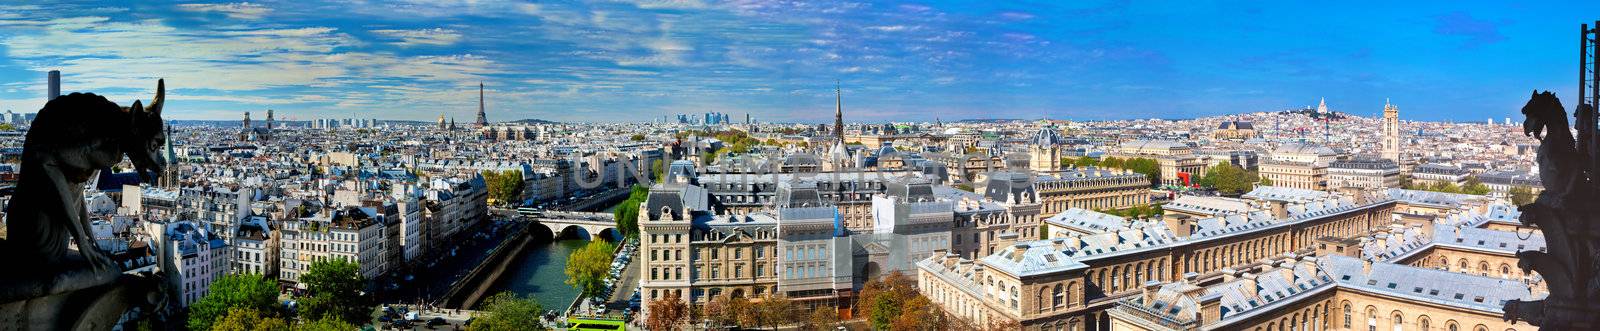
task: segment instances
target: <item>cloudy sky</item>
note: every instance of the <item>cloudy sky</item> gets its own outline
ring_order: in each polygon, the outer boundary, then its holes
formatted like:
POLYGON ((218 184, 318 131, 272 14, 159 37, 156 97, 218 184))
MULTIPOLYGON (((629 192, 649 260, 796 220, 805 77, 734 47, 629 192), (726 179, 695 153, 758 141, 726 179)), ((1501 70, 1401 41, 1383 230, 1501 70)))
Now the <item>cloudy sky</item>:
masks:
POLYGON ((1378 114, 1387 97, 1410 119, 1477 121, 1514 115, 1532 89, 1550 89, 1569 99, 1576 93, 1576 33, 1581 22, 1600 19, 1600 1, 1443 2, 1439 5, 1354 1, 1333 5, 1230 1, 877 2, 702 0, 533 2, 484 0, 374 1, 370 0, 207 3, 46 1, 35 4, 0 3, 0 109, 34 112, 44 103, 46 70, 63 70, 63 91, 94 91, 124 105, 151 95, 156 77, 168 79, 169 119, 237 119, 242 112, 272 110, 288 119, 347 117, 430 120, 442 115, 469 122, 475 113, 478 82, 486 83, 491 121, 533 118, 562 121, 633 121, 680 113, 717 111, 769 121, 831 122, 834 81, 842 83, 848 120, 865 122, 981 118, 1065 119, 1178 118, 1302 107, 1325 97, 1334 109, 1364 115, 1378 114))

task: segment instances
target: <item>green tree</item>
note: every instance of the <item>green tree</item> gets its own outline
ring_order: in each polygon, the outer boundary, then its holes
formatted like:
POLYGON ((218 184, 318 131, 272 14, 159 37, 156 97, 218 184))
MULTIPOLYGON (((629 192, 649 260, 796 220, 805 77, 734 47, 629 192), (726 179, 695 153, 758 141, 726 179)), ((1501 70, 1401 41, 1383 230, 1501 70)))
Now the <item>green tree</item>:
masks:
POLYGON ((1124 169, 1124 160, 1116 157, 1108 157, 1103 160, 1099 161, 1100 165, 1107 168, 1111 168, 1124 169))
POLYGON ((1122 167, 1136 173, 1144 174, 1153 183, 1160 183, 1162 176, 1159 163, 1157 160, 1146 158, 1134 158, 1125 161, 1122 165, 1122 167))
POLYGON ((1241 194, 1251 189, 1252 184, 1258 179, 1256 174, 1226 162, 1223 162, 1211 167, 1207 172, 1197 183, 1203 186, 1215 188, 1219 193, 1226 195, 1236 195, 1241 194))
POLYGON ((1537 196, 1530 187, 1522 186, 1513 186, 1509 189, 1508 193, 1513 204, 1520 206, 1532 203, 1536 200, 1537 196))
POLYGON ((1099 160, 1089 156, 1081 156, 1074 158, 1066 158, 1061 162, 1064 164, 1072 165, 1072 166, 1081 168, 1086 167, 1099 166, 1100 162, 1099 160))
POLYGON ((715 151, 710 151, 702 153, 702 163, 705 165, 710 165, 714 164, 716 159, 717 159, 718 155, 715 151))
POLYGON ((359 264, 341 259, 331 259, 312 262, 306 273, 300 277, 300 281, 307 286, 309 296, 301 298, 302 317, 309 320, 334 319, 344 321, 353 321, 364 324, 371 321, 375 305, 368 294, 363 292, 366 280, 359 272, 359 264))
POLYGON ((1273 182, 1268 178, 1264 177, 1260 177, 1259 184, 1259 185, 1264 186, 1272 186, 1273 182))
POLYGON ((221 276, 210 285, 208 293, 190 305, 188 318, 186 324, 190 330, 207 330, 212 328, 212 324, 225 314, 229 314, 234 309, 241 309, 255 312, 256 316, 275 316, 277 312, 276 291, 276 283, 254 274, 234 274, 221 276))
POLYGON ((522 297, 506 292, 501 292, 486 299, 482 306, 482 310, 474 314, 475 321, 466 330, 523 331, 546 330, 540 320, 543 310, 540 304, 532 296, 522 297))
POLYGON ((496 205, 512 205, 518 201, 524 186, 523 179, 521 172, 517 170, 513 170, 495 171, 487 170, 482 172, 487 189, 489 198, 495 201, 496 205))
POLYGON ((641 141, 645 140, 645 136, 642 134, 635 134, 630 137, 630 140, 635 141, 641 141))
POLYGON ((639 206, 647 199, 649 190, 647 186, 635 185, 632 188, 629 198, 618 204, 614 210, 614 218, 619 229, 625 238, 637 238, 639 230, 638 225, 639 206))
POLYGON ((1492 191, 1489 187, 1480 181, 1477 176, 1469 176, 1466 180, 1461 189, 1464 194, 1485 195, 1492 191))
POLYGON ((651 165, 652 179, 657 182, 662 182, 664 178, 665 167, 663 165, 663 160, 653 160, 651 165))
POLYGON ((948 320, 942 316, 942 312, 927 299, 917 292, 915 281, 897 271, 879 279, 870 280, 865 284, 859 295, 856 307, 874 330, 943 330, 948 326, 948 320))
MULTIPOLYGON (((229 309, 225 315, 209 328, 213 331, 285 331, 289 330, 289 326, 287 322, 281 318, 266 316, 262 316, 261 312, 254 309, 239 307, 234 307, 229 309)), ((205 330, 203 329, 191 329, 192 330, 205 330)))
POLYGON ((291 329, 295 331, 341 331, 356 330, 357 326, 343 320, 330 316, 313 320, 309 320, 301 323, 291 329))
POLYGON ((614 245, 603 240, 591 240, 588 244, 570 255, 565 270, 567 277, 566 284, 571 285, 579 289, 584 297, 595 296, 602 294, 605 278, 613 260, 614 245))

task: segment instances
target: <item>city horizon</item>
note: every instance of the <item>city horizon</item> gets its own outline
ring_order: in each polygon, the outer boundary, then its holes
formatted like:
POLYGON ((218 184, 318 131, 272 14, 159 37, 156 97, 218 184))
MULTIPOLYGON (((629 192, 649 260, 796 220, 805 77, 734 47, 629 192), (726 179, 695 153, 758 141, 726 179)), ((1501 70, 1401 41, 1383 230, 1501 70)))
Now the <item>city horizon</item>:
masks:
POLYGON ((167 77, 174 102, 168 118, 186 120, 228 119, 247 111, 276 110, 285 121, 351 117, 430 121, 442 116, 470 122, 477 107, 474 84, 486 83, 488 121, 535 119, 563 122, 615 122, 710 112, 750 115, 765 122, 829 123, 835 82, 842 84, 848 121, 866 123, 1001 119, 1108 120, 1204 117, 1302 108, 1326 98, 1333 111, 1376 117, 1387 99, 1402 107, 1405 120, 1470 122, 1516 116, 1527 90, 1549 90, 1570 98, 1574 88, 1557 74, 1570 68, 1570 23, 1595 3, 1561 2, 1461 8, 1409 5, 1372 12, 1358 6, 1328 7, 1283 4, 1152 6, 1114 2, 1022 7, 998 4, 964 5, 941 3, 776 4, 740 2, 656 1, 550 4, 486 1, 467 4, 404 3, 340 6, 319 3, 97 4, 5 5, 0 32, 0 110, 32 112, 43 106, 45 71, 60 70, 63 93, 93 91, 125 104, 151 91, 144 80, 167 77), (1153 24, 1206 13, 1220 18, 1203 24, 1153 24), (147 41, 190 47, 181 52, 146 46, 147 41), (1307 12, 1327 19, 1305 21, 1307 12))

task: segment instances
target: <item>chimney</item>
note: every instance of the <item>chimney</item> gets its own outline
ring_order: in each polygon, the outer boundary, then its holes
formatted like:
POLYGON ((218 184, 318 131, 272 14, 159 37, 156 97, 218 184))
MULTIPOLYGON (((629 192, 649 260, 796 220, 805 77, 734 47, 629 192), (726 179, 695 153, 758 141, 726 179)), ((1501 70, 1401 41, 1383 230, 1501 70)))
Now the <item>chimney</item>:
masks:
POLYGON ((1177 237, 1188 237, 1192 235, 1193 224, 1190 216, 1176 213, 1174 212, 1168 212, 1163 215, 1162 219, 1168 229, 1172 231, 1177 237))
POLYGON ((1025 253, 1029 248, 1027 244, 1019 243, 1012 245, 1012 252, 1013 250, 1012 259, 1014 261, 1020 261, 1025 253))
POLYGON ((991 247, 1002 247, 1011 246, 1017 242, 1018 236, 1015 232, 1011 231, 1007 231, 1002 233, 991 243, 991 247))
POLYGON ((1146 305, 1150 305, 1154 303, 1156 295, 1162 285, 1160 281, 1152 280, 1144 282, 1142 290, 1143 298, 1143 303, 1146 305))
POLYGON ((1200 319, 1198 327, 1208 326, 1218 322, 1221 318, 1220 307, 1221 294, 1214 294, 1203 297, 1197 298, 1200 303, 1201 308, 1200 315, 1200 319))
POLYGON ((1362 259, 1363 265, 1363 274, 1366 275, 1370 275, 1372 271, 1372 267, 1373 261, 1370 259, 1364 259, 1366 258, 1362 259))
POLYGON ((1241 287, 1248 295, 1253 296, 1257 296, 1258 294, 1257 276, 1254 274, 1246 272, 1241 275, 1239 280, 1243 282, 1241 287))
POLYGON ((1287 202, 1285 201, 1269 201, 1272 216, 1276 219, 1286 219, 1289 217, 1286 206, 1287 202))
POLYGON ((1294 266, 1293 261, 1295 259, 1291 258, 1277 262, 1277 270, 1283 278, 1283 279, 1288 280, 1292 284, 1296 279, 1294 272, 1294 266))
POLYGON ((1234 280, 1239 277, 1239 272, 1231 267, 1226 267, 1220 270, 1223 277, 1223 282, 1229 282, 1234 280))

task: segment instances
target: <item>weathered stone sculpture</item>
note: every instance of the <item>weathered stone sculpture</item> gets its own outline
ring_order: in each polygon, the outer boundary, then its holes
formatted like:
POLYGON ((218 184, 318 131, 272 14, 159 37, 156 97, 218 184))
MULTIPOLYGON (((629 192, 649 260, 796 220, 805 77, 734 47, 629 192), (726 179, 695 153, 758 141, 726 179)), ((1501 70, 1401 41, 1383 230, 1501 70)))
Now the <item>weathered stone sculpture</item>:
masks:
POLYGON ((1548 245, 1548 252, 1530 251, 1518 252, 1519 267, 1526 271, 1536 272, 1545 280, 1550 294, 1542 300, 1534 301, 1513 300, 1503 304, 1504 318, 1510 322, 1523 321, 1546 330, 1600 330, 1600 281, 1597 277, 1596 260, 1600 241, 1600 224, 1597 220, 1600 198, 1593 176, 1600 174, 1594 161, 1600 160, 1600 145, 1595 133, 1594 108, 1590 105, 1579 105, 1577 135, 1575 139, 1569 129, 1566 113, 1559 100, 1550 92, 1536 93, 1521 111, 1526 117, 1524 133, 1542 140, 1537 157, 1542 185, 1546 188, 1532 204, 1520 206, 1522 223, 1541 229, 1548 245))
POLYGON ((127 275, 95 244, 83 198, 84 184, 98 171, 116 165, 126 154, 145 181, 152 181, 163 165, 159 151, 164 141, 164 125, 160 115, 164 97, 164 82, 158 81, 157 94, 147 108, 136 100, 131 107, 123 108, 98 95, 74 93, 54 99, 39 111, 26 137, 15 194, 7 210, 8 234, 0 249, 15 265, 0 271, 0 328, 41 329, 108 329, 131 307, 161 301, 165 296, 157 275, 127 275), (76 255, 69 249, 69 243, 76 244, 76 255))

